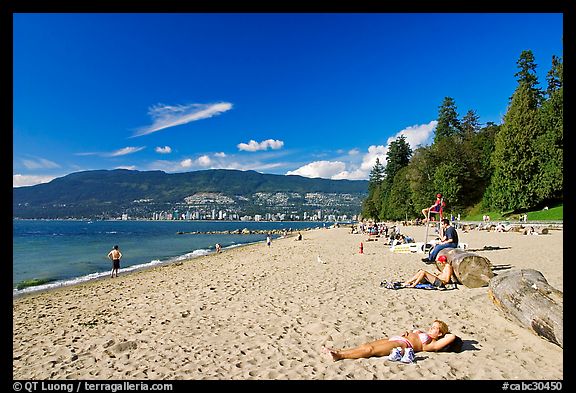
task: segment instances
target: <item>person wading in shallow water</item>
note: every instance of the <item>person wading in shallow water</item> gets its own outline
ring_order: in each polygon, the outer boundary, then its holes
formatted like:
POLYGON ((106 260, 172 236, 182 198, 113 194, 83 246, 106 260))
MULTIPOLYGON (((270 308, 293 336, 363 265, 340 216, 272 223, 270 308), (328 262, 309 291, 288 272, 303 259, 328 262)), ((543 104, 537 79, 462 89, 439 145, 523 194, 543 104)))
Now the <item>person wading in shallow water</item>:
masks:
POLYGON ((113 263, 111 274, 111 278, 119 276, 118 275, 118 271, 120 267, 120 259, 122 258, 122 254, 119 250, 119 249, 118 245, 115 245, 112 250, 108 253, 108 258, 112 260, 112 265, 113 263))

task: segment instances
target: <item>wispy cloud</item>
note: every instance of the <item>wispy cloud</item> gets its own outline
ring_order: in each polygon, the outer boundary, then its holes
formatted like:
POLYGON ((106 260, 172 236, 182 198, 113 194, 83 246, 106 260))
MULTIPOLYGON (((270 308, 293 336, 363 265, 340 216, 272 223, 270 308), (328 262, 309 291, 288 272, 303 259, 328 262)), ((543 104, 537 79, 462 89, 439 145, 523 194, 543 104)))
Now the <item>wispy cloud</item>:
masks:
POLYGON ((257 142, 251 139, 248 143, 238 143, 237 148, 241 151, 247 151, 252 152, 266 150, 270 149, 275 150, 281 149, 285 143, 280 140, 268 139, 261 142, 257 142))
POLYGON ((144 147, 125 147, 121 149, 119 149, 110 153, 105 154, 105 156, 114 157, 127 155, 135 153, 144 149, 146 148, 144 147))
POLYGON ((168 154, 172 152, 172 150, 170 146, 166 146, 162 147, 159 146, 155 148, 155 152, 161 154, 168 154))
POLYGON ((60 165, 52 161, 42 158, 36 158, 34 159, 24 159, 22 160, 22 164, 28 169, 34 169, 32 170, 41 169, 49 169, 60 168, 60 165))
POLYGON ((153 124, 149 126, 138 129, 131 137, 137 137, 153 133, 167 128, 185 124, 195 121, 212 117, 218 115, 231 109, 233 104, 224 102, 219 103, 205 104, 194 104, 173 106, 160 104, 150 107, 149 114, 153 119, 153 124))
POLYGON ((93 155, 103 157, 115 157, 127 155, 135 153, 142 150, 146 148, 145 146, 137 147, 133 147, 129 146, 110 152, 84 152, 76 153, 76 155, 81 156, 89 156, 93 155))

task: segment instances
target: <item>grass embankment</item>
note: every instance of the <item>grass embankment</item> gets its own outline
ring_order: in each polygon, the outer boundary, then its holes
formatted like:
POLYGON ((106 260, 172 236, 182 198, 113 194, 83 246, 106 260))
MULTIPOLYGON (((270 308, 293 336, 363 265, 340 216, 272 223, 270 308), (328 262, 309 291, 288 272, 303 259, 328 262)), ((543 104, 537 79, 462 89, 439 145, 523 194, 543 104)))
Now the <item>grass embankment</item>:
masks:
POLYGON ((518 221, 521 215, 526 214, 528 221, 559 221, 563 220, 563 204, 543 210, 529 211, 525 213, 506 213, 495 211, 480 212, 476 211, 462 218, 463 221, 482 221, 483 215, 489 215, 491 221, 518 221))

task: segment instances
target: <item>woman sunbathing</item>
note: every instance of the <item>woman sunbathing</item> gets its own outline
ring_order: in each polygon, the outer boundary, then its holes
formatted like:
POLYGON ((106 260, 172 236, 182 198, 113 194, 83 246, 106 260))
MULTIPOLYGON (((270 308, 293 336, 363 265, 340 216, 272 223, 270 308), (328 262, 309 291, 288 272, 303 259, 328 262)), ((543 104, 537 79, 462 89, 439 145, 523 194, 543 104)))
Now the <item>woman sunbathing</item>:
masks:
POLYGON ((366 358, 373 357, 380 357, 389 355, 388 359, 396 361, 400 360, 405 363, 410 363, 414 361, 414 353, 423 351, 430 352, 445 350, 457 339, 457 336, 448 332, 448 327, 446 323, 440 320, 435 320, 427 333, 420 330, 407 331, 400 336, 395 336, 366 343, 354 348, 337 350, 325 347, 322 348, 326 353, 330 354, 333 360, 366 358))

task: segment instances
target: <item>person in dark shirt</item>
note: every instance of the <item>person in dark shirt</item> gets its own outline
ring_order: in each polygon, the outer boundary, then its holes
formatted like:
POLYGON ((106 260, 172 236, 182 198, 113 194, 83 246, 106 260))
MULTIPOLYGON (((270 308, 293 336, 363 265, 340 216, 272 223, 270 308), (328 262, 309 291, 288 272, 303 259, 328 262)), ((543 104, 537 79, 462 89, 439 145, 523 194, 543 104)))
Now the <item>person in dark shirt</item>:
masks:
POLYGON ((441 239, 441 242, 434 247, 427 258, 423 258, 422 261, 426 263, 434 263, 436 259, 437 254, 443 249, 448 248, 456 248, 458 245, 458 235, 456 229, 452 226, 447 218, 443 218, 442 221, 442 227, 444 235, 441 239))

